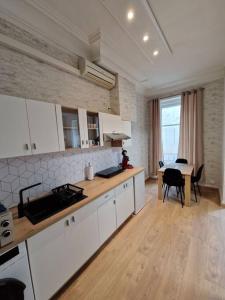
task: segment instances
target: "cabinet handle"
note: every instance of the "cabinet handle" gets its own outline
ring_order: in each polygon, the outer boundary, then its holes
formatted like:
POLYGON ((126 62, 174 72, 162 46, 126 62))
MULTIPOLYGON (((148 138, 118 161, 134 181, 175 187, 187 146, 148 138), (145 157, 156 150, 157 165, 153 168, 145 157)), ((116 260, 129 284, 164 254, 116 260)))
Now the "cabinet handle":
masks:
POLYGON ((116 201, 114 199, 113 204, 116 204, 116 201))
POLYGON ((75 222, 75 217, 73 216, 72 215, 71 220, 74 224, 75 222))
POLYGON ((33 149, 36 150, 37 149, 36 144, 37 143, 33 143, 33 149))
POLYGON ((123 186, 124 190, 126 187, 125 183, 123 186))
POLYGON ((84 145, 84 140, 82 140, 82 145, 84 145))
POLYGON ((29 150, 29 145, 27 144, 25 144, 25 150, 29 150))
POLYGON ((66 226, 69 226, 70 224, 69 220, 66 220, 65 223, 66 226))
POLYGON ((88 140, 86 140, 86 144, 88 145, 88 140))
POLYGON ((128 183, 126 183, 126 187, 128 187, 128 183))

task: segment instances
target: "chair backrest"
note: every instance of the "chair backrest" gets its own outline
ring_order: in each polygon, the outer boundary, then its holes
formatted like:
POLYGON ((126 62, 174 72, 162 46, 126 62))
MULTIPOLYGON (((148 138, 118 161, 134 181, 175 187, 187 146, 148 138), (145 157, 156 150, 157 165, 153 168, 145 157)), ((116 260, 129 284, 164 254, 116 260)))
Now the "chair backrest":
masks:
POLYGON ((171 186, 177 186, 181 184, 183 180, 182 175, 180 170, 171 168, 167 168, 164 173, 163 178, 163 182, 171 186))
POLYGON ((161 169, 164 165, 163 161, 159 161, 159 165, 161 169))
POLYGON ((204 164, 202 164, 199 168, 196 175, 196 180, 197 182, 201 179, 202 171, 204 167, 204 164))
POLYGON ((187 159, 182 158, 178 158, 176 161, 176 163, 188 164, 188 163, 187 159))

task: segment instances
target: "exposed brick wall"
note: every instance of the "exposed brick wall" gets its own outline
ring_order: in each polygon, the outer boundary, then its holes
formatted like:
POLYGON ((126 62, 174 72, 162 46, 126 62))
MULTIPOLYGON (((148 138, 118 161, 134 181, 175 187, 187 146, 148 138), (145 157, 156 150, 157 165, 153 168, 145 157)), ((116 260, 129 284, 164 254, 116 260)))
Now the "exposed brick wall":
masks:
POLYGON ((223 130, 224 108, 224 80, 222 79, 210 83, 204 86, 205 90, 204 91, 203 112, 204 124, 203 128, 204 148, 205 177, 205 183, 212 186, 221 187, 222 161, 223 141, 223 130))

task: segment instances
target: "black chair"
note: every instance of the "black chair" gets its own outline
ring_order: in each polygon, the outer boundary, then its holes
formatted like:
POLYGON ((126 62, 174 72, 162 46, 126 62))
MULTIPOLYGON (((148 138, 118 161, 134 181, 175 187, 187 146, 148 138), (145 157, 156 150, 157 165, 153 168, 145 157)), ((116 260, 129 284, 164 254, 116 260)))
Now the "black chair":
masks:
POLYGON ((198 170, 196 176, 192 176, 191 179, 192 186, 194 190, 195 197, 196 203, 197 201, 196 186, 197 186, 200 197, 201 195, 200 188, 198 184, 201 178, 202 173, 204 166, 205 165, 201 165, 198 170))
POLYGON ((182 158, 178 158, 175 162, 176 163, 188 164, 188 163, 187 159, 182 158))
POLYGON ((164 165, 163 161, 159 161, 159 166, 161 169, 164 165))
POLYGON ((184 204, 183 199, 184 186, 185 182, 183 178, 180 170, 175 169, 171 168, 167 168, 164 173, 163 178, 163 182, 166 186, 166 188, 164 194, 163 203, 167 194, 167 198, 168 196, 169 191, 172 186, 176 187, 178 196, 180 193, 180 197, 182 208, 184 204))

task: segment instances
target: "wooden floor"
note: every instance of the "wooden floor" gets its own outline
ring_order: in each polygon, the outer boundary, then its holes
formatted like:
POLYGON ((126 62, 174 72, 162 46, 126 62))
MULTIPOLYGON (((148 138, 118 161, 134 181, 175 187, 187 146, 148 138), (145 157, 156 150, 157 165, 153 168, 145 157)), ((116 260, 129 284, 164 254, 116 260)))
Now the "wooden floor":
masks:
POLYGON ((162 300, 171 299, 187 300, 216 299, 225 299, 225 210, 219 206, 217 192, 204 191, 199 203, 192 202, 192 206, 181 208, 180 203, 173 199, 168 200, 164 203, 156 198, 157 185, 151 182, 147 184, 146 195, 148 203, 144 209, 136 216, 132 218, 126 224, 105 247, 80 275, 69 283, 56 298, 62 300, 87 300, 135 300, 144 299, 153 300, 158 299, 162 300))

